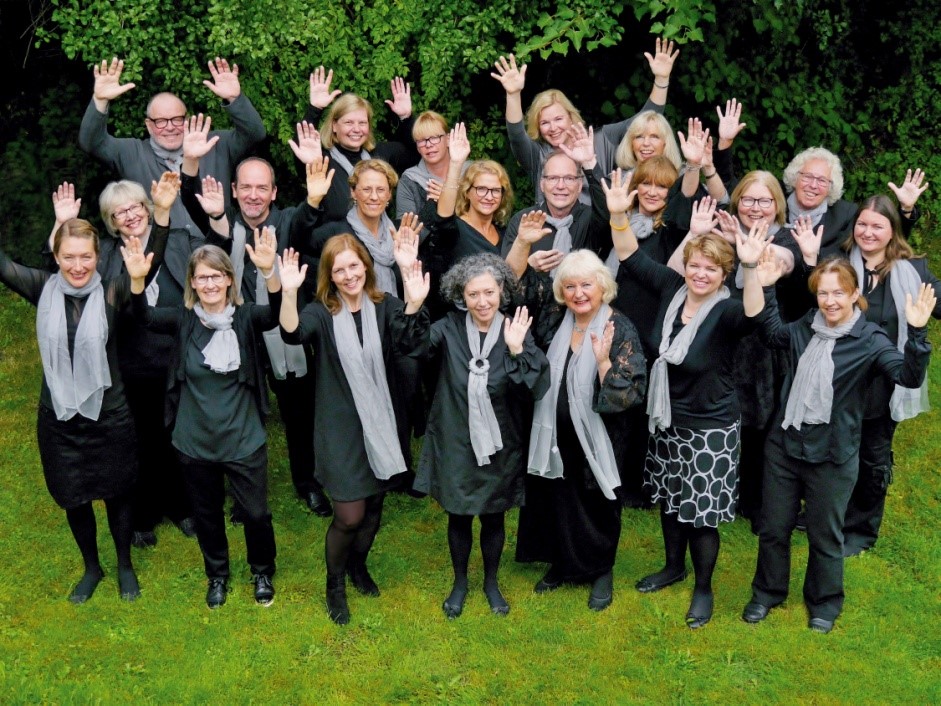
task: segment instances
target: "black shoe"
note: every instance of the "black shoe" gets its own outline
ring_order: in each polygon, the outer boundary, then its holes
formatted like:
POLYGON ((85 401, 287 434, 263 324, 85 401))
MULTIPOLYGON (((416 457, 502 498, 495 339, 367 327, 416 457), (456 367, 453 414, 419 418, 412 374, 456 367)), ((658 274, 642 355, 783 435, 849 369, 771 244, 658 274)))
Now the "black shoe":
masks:
POLYGON ((188 538, 196 538, 196 529, 195 520, 191 517, 186 517, 175 524, 184 536, 188 538))
POLYGON ((118 568, 118 581, 120 598, 125 601, 132 602, 138 599, 141 594, 139 583, 133 568, 118 568))
POLYGON ((713 612, 714 598, 712 593, 698 593, 694 591, 690 606, 685 618, 687 626, 691 629, 698 629, 710 622, 713 612))
POLYGON ((336 577, 328 575, 326 587, 326 603, 329 617, 335 623, 339 625, 345 625, 349 623, 350 619, 350 613, 347 602, 346 595, 345 577, 341 575, 336 577))
POLYGON ((73 604, 83 604, 92 596, 98 585, 104 576, 103 572, 100 568, 96 570, 86 570, 83 576, 73 589, 68 598, 73 604))
POLYGON ((679 573, 671 576, 667 575, 665 576, 663 571, 645 577, 637 581, 635 585, 636 589, 642 593, 649 593, 661 590, 669 586, 687 579, 688 572, 684 569, 679 573))
POLYGON ((132 535, 132 546, 139 548, 145 548, 154 547, 157 543, 157 539, 156 534, 152 531, 134 531, 132 535))
POLYGON ((351 556, 348 568, 348 574, 351 583, 359 593, 365 596, 376 597, 380 596, 380 590, 370 574, 364 560, 354 563, 351 556))
POLYGON ((830 633, 834 626, 834 621, 821 618, 812 618, 809 619, 808 626, 810 630, 823 634, 830 633))
POLYGON ((225 604, 228 590, 227 579, 223 578, 212 578, 208 580, 208 587, 206 597, 207 606, 211 609, 217 608, 225 604))
POLYGON ((275 590, 270 576, 261 574, 254 574, 252 578, 254 585, 254 597, 257 604, 264 606, 270 606, 274 600, 275 590))
POLYGON ((442 609, 447 619, 451 620, 459 617, 462 613, 467 594, 467 590, 466 581, 459 584, 456 580, 451 592, 442 605, 442 609))
POLYGON ((310 490, 304 499, 310 511, 314 514, 320 517, 330 517, 333 511, 330 501, 321 490, 310 490))
POLYGON ((806 512, 802 509, 799 513, 796 520, 795 527, 796 530, 802 532, 806 532, 807 528, 806 523, 806 512))
POLYGON ((759 623, 765 619, 770 611, 770 607, 755 601, 750 601, 745 607, 742 614, 742 620, 748 623, 753 624, 759 623))
POLYGON ((594 581, 588 602, 589 609, 598 612, 602 611, 611 605, 613 598, 613 575, 610 571, 594 581))
POLYGON ((534 592, 540 594, 554 591, 562 585, 563 581, 555 576, 552 567, 547 572, 537 583, 534 587, 534 592))

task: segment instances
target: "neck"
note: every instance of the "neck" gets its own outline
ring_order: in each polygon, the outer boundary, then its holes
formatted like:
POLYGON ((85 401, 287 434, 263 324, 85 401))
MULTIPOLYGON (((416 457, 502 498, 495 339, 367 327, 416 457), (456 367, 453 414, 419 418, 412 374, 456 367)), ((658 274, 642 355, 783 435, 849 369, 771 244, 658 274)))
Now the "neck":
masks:
POLYGON ((656 217, 659 211, 655 212, 651 212, 641 205, 637 206, 637 210, 641 215, 652 218, 656 217))
POLYGON ((597 313, 597 309, 590 312, 583 314, 575 314, 575 322, 578 327, 583 329, 587 327, 591 322, 597 313))
POLYGON ((357 211, 360 219, 363 224, 374 236, 378 237, 381 217, 373 217, 367 216, 360 210, 357 211))
POLYGON ((480 232, 486 234, 492 224, 493 220, 492 216, 485 216, 472 209, 471 209, 461 216, 460 218, 480 232))
POLYGON ((687 295, 685 306, 687 308, 694 311, 699 308, 700 305, 714 294, 714 291, 706 295, 699 295, 690 291, 687 295))
POLYGON ((449 160, 446 156, 435 164, 429 164, 426 160, 425 164, 428 169, 434 176, 439 177, 443 182, 448 174, 449 160))
POLYGON ((244 213, 242 213, 242 218, 248 227, 253 230, 262 226, 265 222, 270 214, 270 210, 267 210, 257 218, 252 218, 246 217, 244 213))
POLYGON ((223 312, 228 303, 226 299, 223 301, 218 303, 206 305, 208 304, 201 302, 201 306, 206 313, 213 314, 218 314, 223 312))
MULTIPOLYGON (((148 225, 146 232, 139 238, 142 248, 146 248, 152 228, 152 225, 148 225)), ((125 245, 127 245, 129 241, 129 237, 124 235, 125 234, 120 234, 120 236, 125 245)))
POLYGON ((356 312, 360 310, 362 306, 362 301, 363 293, 361 292, 354 296, 348 295, 341 292, 340 296, 347 306, 348 309, 352 312, 356 312))
POLYGON ((553 206, 547 202, 546 205, 550 216, 559 219, 564 218, 571 214, 576 202, 575 202, 564 208, 558 208, 553 206))
POLYGON ((874 269, 885 262, 885 249, 874 253, 870 253, 863 256, 863 260, 866 268, 871 270, 874 269))

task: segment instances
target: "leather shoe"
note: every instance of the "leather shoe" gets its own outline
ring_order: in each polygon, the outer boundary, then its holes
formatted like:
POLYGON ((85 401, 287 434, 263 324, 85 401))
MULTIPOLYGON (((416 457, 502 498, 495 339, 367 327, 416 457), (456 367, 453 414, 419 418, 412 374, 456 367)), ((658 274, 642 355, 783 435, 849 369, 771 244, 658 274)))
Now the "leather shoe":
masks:
POLYGON ((217 608, 223 605, 226 601, 228 588, 227 583, 227 579, 223 578, 210 578, 208 581, 208 587, 206 597, 207 606, 211 609, 217 608))
POLYGON ((754 624, 760 622, 766 618, 771 608, 755 601, 750 601, 745 607, 742 614, 742 620, 748 623, 754 624))
POLYGON ((310 490, 304 499, 310 511, 314 514, 320 517, 328 517, 332 515, 332 507, 330 502, 324 493, 319 490, 310 490))
POLYGON ((154 547, 157 543, 157 539, 156 534, 152 531, 134 531, 132 535, 132 546, 139 548, 147 548, 154 547))
POLYGON ((534 592, 540 594, 554 591, 562 585, 562 580, 558 579, 550 568, 544 576, 538 581, 534 587, 534 592))
POLYGON ((824 634, 830 633, 834 626, 834 621, 821 618, 813 617, 809 619, 808 626, 812 631, 824 634))
POLYGON ((643 578, 637 581, 635 585, 636 589, 642 593, 649 593, 661 590, 669 586, 687 579, 688 572, 684 569, 682 572, 672 577, 663 578, 658 574, 654 574, 643 578))
POLYGON ((613 598, 613 576, 612 572, 608 572, 593 582, 588 602, 589 609, 598 612, 602 611, 611 605, 613 598))
POLYGON ((261 574, 255 574, 252 578, 254 585, 254 597, 257 604, 267 607, 273 603, 275 592, 270 576, 261 574))

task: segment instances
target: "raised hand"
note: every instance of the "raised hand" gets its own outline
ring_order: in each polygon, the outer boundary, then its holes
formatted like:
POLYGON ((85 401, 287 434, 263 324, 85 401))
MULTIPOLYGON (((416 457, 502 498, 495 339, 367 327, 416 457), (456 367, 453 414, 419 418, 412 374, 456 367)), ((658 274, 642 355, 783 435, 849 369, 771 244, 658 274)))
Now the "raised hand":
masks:
POLYGON ((766 248, 759 258, 756 271, 759 283, 761 287, 768 287, 773 285, 783 276, 785 269, 783 261, 774 254, 772 248, 766 248))
POLYGON ((668 82, 670 76, 674 67, 674 63, 679 54, 679 49, 674 50, 674 42, 664 39, 656 38, 655 52, 652 56, 648 51, 644 55, 647 60, 655 79, 659 79, 663 82, 668 82))
POLYGON ((76 199, 74 184, 67 182, 62 182, 52 194, 52 201, 57 225, 60 225, 68 221, 79 217, 81 204, 81 199, 76 199))
POLYGON ((724 149, 730 146, 739 133, 748 125, 740 121, 742 110, 742 104, 738 102, 735 98, 726 101, 725 112, 723 112, 721 105, 716 107, 719 120, 718 130, 719 138, 719 148, 724 149))
POLYGON ((94 81, 93 97, 97 101, 108 102, 134 88, 134 83, 121 84, 120 80, 124 67, 124 61, 114 57, 110 64, 105 60, 93 67, 94 81))
POLYGON ((469 157, 471 150, 471 146, 467 137, 465 123, 459 122, 450 130, 448 141, 449 157, 450 161, 463 163, 469 157))
POLYGON ((565 256, 561 251, 554 249, 548 250, 541 250, 531 253, 527 260, 527 264, 537 272, 550 272, 560 265, 565 256))
POLYGON ((524 347, 523 345, 526 334, 532 323, 532 317, 530 317, 526 306, 522 306, 517 308, 513 317, 506 317, 504 320, 504 340, 510 353, 515 356, 521 353, 524 347))
POLYGON ((209 153, 220 139, 218 135, 209 138, 211 126, 211 118, 200 113, 195 116, 190 116, 184 123, 183 154, 184 158, 199 159, 209 153))
POLYGON ((153 252, 145 255, 143 246, 137 237, 131 235, 120 248, 121 253, 125 263, 125 266, 132 280, 145 280, 150 271, 153 257, 153 252))
POLYGON ((169 211, 177 197, 181 187, 181 181, 179 173, 166 171, 162 174, 159 181, 152 181, 151 186, 151 198, 154 204, 155 210, 169 211))
POLYGON ((757 265, 761 255, 774 237, 768 234, 768 222, 760 221, 754 224, 747 235, 738 231, 736 235, 736 249, 739 261, 745 266, 757 265))
POLYGON ((297 133, 297 143, 292 139, 288 143, 297 158, 306 165, 311 163, 316 159, 322 156, 322 146, 320 134, 316 127, 306 121, 302 121, 296 125, 297 133))
POLYGON ((799 216, 796 222, 792 234, 800 249, 805 261, 806 262, 815 264, 820 251, 822 239, 824 231, 824 226, 820 225, 814 233, 812 219, 807 216, 799 216))
POLYGON ((908 213, 913 210, 916 203, 921 194, 929 187, 929 183, 924 182, 925 176, 921 169, 916 169, 913 174, 912 169, 908 169, 902 187, 898 187, 892 182, 887 183, 889 187, 895 193, 902 211, 908 213))
POLYGON ((906 319, 908 324, 914 327, 919 328, 924 327, 927 323, 936 305, 937 300, 934 289, 930 284, 921 283, 917 299, 914 303, 910 293, 906 293, 906 319))
POLYGON ((201 193, 195 195, 204 212, 210 217, 217 218, 221 216, 225 211, 224 188, 223 184, 211 176, 207 176, 202 179, 202 184, 201 193))
POLYGON ((263 276, 268 276, 275 264, 277 243, 274 233, 270 227, 266 226, 260 230, 257 228, 254 229, 254 247, 246 242, 245 248, 251 260, 263 276))
POLYGON ((607 206, 610 214, 626 214, 632 207, 637 194, 637 190, 629 191, 630 182, 624 178, 621 169, 619 168, 612 173, 610 187, 604 179, 601 184, 606 197, 607 206))
POLYGON ((709 136, 709 129, 703 130, 701 122, 698 118, 690 118, 688 121, 688 137, 681 132, 677 132, 680 142, 681 150, 686 161, 690 165, 701 166, 706 142, 709 136))
POLYGON ((590 335, 592 350, 599 367, 610 362, 609 358, 614 336, 614 322, 610 320, 606 322, 601 338, 593 332, 590 335))
POLYGON ((523 89, 525 85, 525 77, 527 66, 525 64, 518 68, 516 63, 515 56, 511 54, 508 61, 506 57, 502 56, 495 63, 496 72, 492 72, 490 75, 501 83, 506 93, 509 94, 520 93, 523 89))
POLYGON ((329 106, 332 101, 342 93, 337 89, 331 91, 330 87, 333 79, 333 73, 332 69, 328 71, 321 65, 310 74, 310 86, 309 101, 312 106, 321 110, 329 106))
POLYGON ((304 284, 308 265, 304 264, 299 266, 300 260, 300 253, 289 247, 277 260, 279 267, 279 273, 282 287, 282 291, 296 291, 304 284))
POLYGON ((212 61, 207 62, 213 80, 204 80, 202 84, 221 99, 230 103, 241 95, 241 88, 238 76, 239 70, 236 64, 229 65, 226 59, 217 57, 212 61))
POLYGON ((540 210, 534 210, 524 214, 521 218, 517 234, 517 238, 523 242, 531 245, 536 243, 553 231, 545 226, 547 215, 540 210))
POLYGON ((403 273, 411 269, 418 256, 419 234, 423 227, 416 214, 407 213, 402 216, 398 230, 390 228, 394 243, 394 257, 397 264, 403 273))
POLYGON ((392 96, 392 100, 386 100, 385 103, 402 121, 406 119, 412 114, 412 102, 410 90, 410 86, 402 77, 395 77, 390 83, 392 96))
POLYGON ((433 201, 437 203, 443 192, 443 183, 433 178, 427 181, 426 188, 427 195, 426 196, 427 200, 433 201))
POLYGON ((710 135, 705 142, 702 161, 701 165, 704 171, 714 170, 713 149, 713 139, 710 135))
POLYGON ((423 275, 420 261, 416 260, 408 271, 402 272, 404 289, 406 300, 410 306, 407 309, 406 313, 413 313, 421 307, 430 291, 430 276, 427 272, 423 275))
POLYGON ((335 169, 329 169, 329 158, 325 157, 318 157, 311 162, 306 164, 305 169, 306 173, 307 201, 312 207, 317 208, 322 200, 328 192, 335 173, 335 169))
POLYGON ((717 204, 716 200, 707 195, 697 202, 693 204, 690 221, 689 232, 693 237, 700 236, 712 232, 717 225, 718 221, 716 216, 717 204))
POLYGON ((716 211, 716 216, 718 223, 718 229, 714 231, 732 245, 736 245, 736 239, 737 235, 740 231, 740 225, 738 220, 726 211, 721 209, 716 211))
POLYGON ((583 123, 572 124, 567 133, 567 139, 559 144, 559 149, 583 168, 587 170, 593 169, 597 161, 595 151, 592 126, 586 129, 583 123), (571 147, 566 143, 571 142, 571 147))

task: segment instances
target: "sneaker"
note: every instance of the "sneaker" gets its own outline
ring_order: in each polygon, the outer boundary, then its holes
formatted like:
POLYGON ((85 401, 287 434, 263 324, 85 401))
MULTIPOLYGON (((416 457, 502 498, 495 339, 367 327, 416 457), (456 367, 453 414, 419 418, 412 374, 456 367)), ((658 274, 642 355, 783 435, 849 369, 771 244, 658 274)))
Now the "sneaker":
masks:
POLYGON ((210 578, 208 581, 208 587, 206 597, 207 606, 211 609, 217 608, 225 604, 228 590, 227 579, 223 578, 210 578))
POLYGON ((268 606, 273 603, 275 592, 270 576, 259 574, 255 574, 252 579, 254 584, 254 595, 256 603, 263 606, 268 606))

